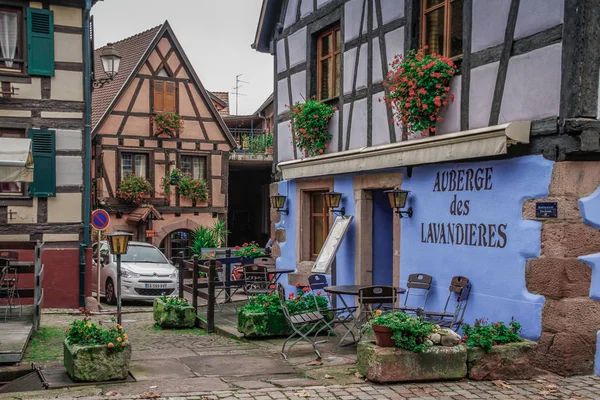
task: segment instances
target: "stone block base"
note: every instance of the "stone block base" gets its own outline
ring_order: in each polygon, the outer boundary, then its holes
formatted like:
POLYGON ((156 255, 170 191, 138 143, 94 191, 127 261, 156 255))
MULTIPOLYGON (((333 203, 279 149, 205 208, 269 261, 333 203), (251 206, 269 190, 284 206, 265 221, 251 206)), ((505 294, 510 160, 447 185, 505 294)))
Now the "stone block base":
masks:
POLYGON ((358 371, 372 381, 381 383, 459 379, 466 377, 467 373, 467 346, 461 345, 452 347, 436 346, 430 348, 421 353, 417 353, 398 348, 384 348, 376 346, 374 342, 360 342, 358 346, 358 371))
POLYGON ((501 380, 518 379, 516 380, 530 379, 535 375, 536 370, 532 365, 532 361, 531 356, 536 346, 536 342, 526 341, 503 345, 493 346, 491 353, 486 353, 481 347, 471 348, 468 349, 468 375, 469 379, 478 380, 501 380))
POLYGON ((121 351, 110 350, 104 345, 88 346, 70 345, 65 339, 64 346, 64 364, 67 371, 71 378, 76 381, 98 382, 127 379, 131 357, 131 347, 128 343, 121 351))
POLYGON ((293 332, 289 326, 283 314, 250 313, 240 310, 238 313, 238 331, 248 338, 272 337, 281 336, 288 336, 293 332))
POLYGON ((172 306, 167 308, 166 304, 158 298, 154 298, 153 312, 154 320, 156 324, 164 328, 190 328, 194 327, 196 315, 196 313, 192 305, 180 306, 172 306))

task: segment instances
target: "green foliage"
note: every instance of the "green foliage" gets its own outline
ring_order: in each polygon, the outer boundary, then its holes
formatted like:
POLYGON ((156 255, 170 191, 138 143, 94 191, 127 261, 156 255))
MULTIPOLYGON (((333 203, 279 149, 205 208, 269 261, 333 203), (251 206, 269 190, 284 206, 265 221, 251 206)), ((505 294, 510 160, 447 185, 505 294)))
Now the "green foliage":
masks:
POLYGON ((426 341, 427 337, 436 331, 436 325, 424 321, 420 318, 415 317, 406 313, 398 312, 383 313, 377 312, 375 317, 371 320, 369 328, 372 329, 372 325, 377 325, 387 327, 391 329, 396 346, 414 352, 421 352, 429 346, 426 341))
POLYGON ((294 135, 295 145, 304 151, 310 156, 315 156, 324 153, 332 136, 328 129, 329 121, 334 114, 337 108, 327 104, 319 102, 315 99, 311 99, 303 103, 297 103, 290 107, 291 113, 291 124, 294 135))
POLYGON ((512 319, 507 327, 504 322, 497 322, 489 325, 486 319, 479 319, 475 321, 473 328, 467 324, 462 325, 463 337, 463 341, 465 341, 468 347, 482 347, 487 353, 491 352, 493 345, 513 343, 522 341, 519 335, 521 328, 521 324, 512 319))
POLYGON ((225 243, 227 235, 230 233, 226 228, 226 221, 224 220, 219 220, 215 221, 212 227, 212 231, 214 236, 217 243, 217 247, 222 247, 225 243))
MULTIPOLYGON (((321 310, 328 308, 328 302, 326 298, 321 296, 310 293, 301 291, 295 295, 291 293, 288 300, 285 303, 290 313, 294 314, 306 312, 317 311, 317 304, 321 310)), ((265 295, 261 294, 250 298, 249 303, 240 309, 250 313, 258 313, 277 314, 283 312, 281 301, 277 293, 265 295)))
POLYGON ((178 114, 174 113, 163 113, 157 114, 154 118, 154 130, 155 136, 162 134, 166 134, 171 137, 175 137, 177 133, 183 131, 184 122, 182 118, 178 114))
POLYGON ((132 174, 127 174, 121 182, 116 192, 118 198, 128 203, 139 204, 142 200, 144 196, 149 196, 153 190, 152 184, 146 179, 132 174))
POLYGON ((35 362, 61 360, 63 356, 63 349, 62 344, 65 339, 65 333, 64 329, 55 327, 41 327, 38 331, 34 332, 24 355, 24 362, 35 362))
POLYGON ((269 147, 273 146, 273 135, 269 133, 265 134, 242 135, 243 149, 253 154, 262 154, 266 152, 269 147))
MULTIPOLYGON (((202 252, 202 248, 218 248, 224 246, 227 235, 230 233, 226 228, 226 221, 218 220, 214 222, 213 227, 207 227, 201 226, 192 232, 193 244, 190 248, 192 254, 197 255, 203 259, 207 254, 202 252)), ((211 253, 207 258, 214 258, 214 252, 211 251, 211 253)))
POLYGON ((171 192, 171 186, 177 186, 177 193, 183 197, 195 201, 201 201, 208 202, 208 185, 206 181, 202 179, 197 180, 192 178, 189 174, 185 174, 179 169, 176 168, 171 170, 170 174, 163 179, 162 184, 165 197, 169 197, 171 192))
MULTIPOLYGON (((438 114, 442 106, 446 106, 454 99, 454 95, 449 95, 450 88, 449 84, 450 80, 458 71, 453 61, 446 57, 434 53, 428 54, 426 46, 417 51, 411 50, 402 58, 396 55, 384 83, 387 93, 384 98, 388 106, 392 107, 396 117, 396 121, 406 126, 409 132, 435 133, 437 122, 443 120, 438 114)), ((402 139, 407 140, 406 135, 402 139)))
POLYGON ((254 241, 250 243, 243 243, 242 247, 236 246, 235 248, 236 252, 234 253, 235 257, 254 258, 261 257, 265 255, 264 253, 258 246, 254 241))
POLYGON ((189 304, 187 300, 188 299, 180 298, 177 296, 167 296, 164 294, 160 297, 160 301, 163 302, 167 311, 171 309, 177 307, 186 306, 190 305, 189 304))
POLYGON ((183 173, 180 169, 174 168, 175 169, 171 170, 170 174, 164 178, 163 179, 162 184, 164 191, 165 196, 169 197, 170 193, 171 186, 177 186, 180 180, 183 175, 183 173))
POLYGON ((67 334, 67 340, 69 344, 74 344, 84 346, 105 345, 110 349, 117 351, 122 351, 127 345, 128 336, 124 331, 122 326, 117 324, 107 329, 100 325, 95 325, 90 319, 88 314, 84 319, 74 321, 69 324, 70 328, 67 334))

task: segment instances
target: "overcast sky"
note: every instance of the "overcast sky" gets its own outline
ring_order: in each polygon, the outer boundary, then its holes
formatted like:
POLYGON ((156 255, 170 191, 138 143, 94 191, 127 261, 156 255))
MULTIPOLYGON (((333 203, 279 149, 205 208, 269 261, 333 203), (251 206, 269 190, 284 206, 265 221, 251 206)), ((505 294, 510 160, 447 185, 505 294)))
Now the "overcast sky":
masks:
POLYGON ((254 39, 262 0, 104 0, 96 4, 93 9, 95 28, 95 46, 100 47, 109 42, 114 42, 159 25, 168 20, 188 57, 206 89, 213 91, 230 91, 231 114, 235 113, 235 101, 234 90, 236 75, 243 74, 240 79, 249 82, 241 85, 240 92, 246 96, 239 96, 239 114, 252 114, 273 91, 273 63, 272 56, 252 50, 250 46, 254 39))

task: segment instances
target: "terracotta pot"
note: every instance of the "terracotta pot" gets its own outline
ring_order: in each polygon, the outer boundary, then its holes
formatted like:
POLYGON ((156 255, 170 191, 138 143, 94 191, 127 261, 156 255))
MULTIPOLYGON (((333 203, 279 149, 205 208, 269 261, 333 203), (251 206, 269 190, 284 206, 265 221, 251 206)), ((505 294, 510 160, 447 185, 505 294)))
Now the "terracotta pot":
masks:
POLYGON ((393 334, 391 329, 387 327, 373 324, 372 326, 377 346, 382 347, 395 347, 395 342, 392 338, 393 334))

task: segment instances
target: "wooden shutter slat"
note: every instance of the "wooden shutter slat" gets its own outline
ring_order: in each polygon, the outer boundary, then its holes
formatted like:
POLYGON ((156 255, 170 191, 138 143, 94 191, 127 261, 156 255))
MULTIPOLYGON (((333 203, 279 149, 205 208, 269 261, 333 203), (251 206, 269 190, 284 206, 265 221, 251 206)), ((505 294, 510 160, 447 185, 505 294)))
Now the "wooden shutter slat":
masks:
POLYGON ((164 96, 164 112, 176 112, 176 82, 165 82, 166 86, 164 96))
POLYGON ((156 112, 163 112, 164 110, 164 86, 165 82, 159 81, 155 81, 154 84, 154 108, 156 112))
POLYGON ((29 129, 29 136, 32 140, 32 149, 34 165, 34 180, 29 186, 30 195, 37 197, 56 197, 56 144, 55 131, 43 129, 29 129))
POLYGON ((54 76, 55 72, 54 55, 54 28, 53 11, 49 10, 32 8, 27 8, 27 30, 28 72, 30 75, 47 76, 54 76))

